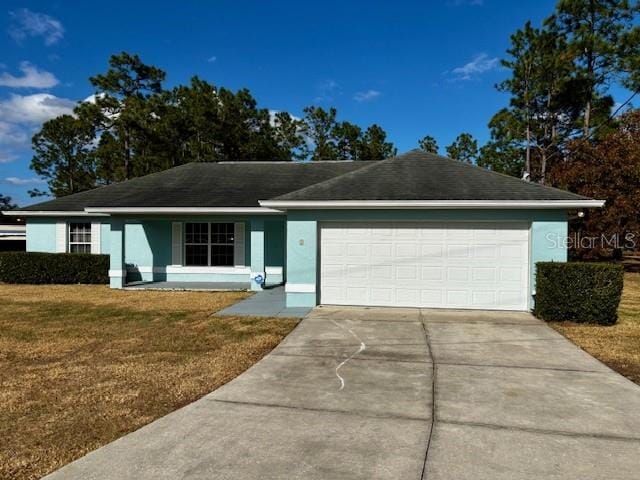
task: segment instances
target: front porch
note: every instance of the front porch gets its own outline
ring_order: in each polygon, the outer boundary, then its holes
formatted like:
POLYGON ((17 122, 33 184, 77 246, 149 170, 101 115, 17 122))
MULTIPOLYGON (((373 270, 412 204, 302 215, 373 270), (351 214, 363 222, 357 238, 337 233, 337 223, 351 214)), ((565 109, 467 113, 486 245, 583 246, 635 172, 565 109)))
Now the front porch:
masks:
POLYGON ((266 286, 282 285, 285 281, 286 234, 285 220, 281 215, 245 217, 231 216, 167 218, 152 217, 136 219, 112 216, 105 232, 110 258, 110 284, 112 288, 168 290, 250 290, 259 291, 266 286))

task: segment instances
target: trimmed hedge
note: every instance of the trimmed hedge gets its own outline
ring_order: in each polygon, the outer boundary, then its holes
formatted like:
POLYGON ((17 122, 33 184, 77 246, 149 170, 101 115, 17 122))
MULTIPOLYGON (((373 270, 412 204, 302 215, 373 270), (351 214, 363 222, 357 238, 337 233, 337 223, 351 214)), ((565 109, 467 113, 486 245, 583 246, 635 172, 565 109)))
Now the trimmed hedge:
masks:
POLYGON ((567 263, 549 262, 541 262, 536 264, 536 290, 534 314, 539 318, 549 321, 569 321, 583 323, 595 323, 605 325, 611 325, 617 322, 617 310, 620 302, 623 285, 623 275, 624 271, 622 265, 609 263, 591 263, 571 262, 567 263))
POLYGON ((76 253, 48 253, 26 252, 0 252, 0 282, 20 284, 105 284, 109 283, 108 273, 109 267, 109 255, 82 254, 76 253))

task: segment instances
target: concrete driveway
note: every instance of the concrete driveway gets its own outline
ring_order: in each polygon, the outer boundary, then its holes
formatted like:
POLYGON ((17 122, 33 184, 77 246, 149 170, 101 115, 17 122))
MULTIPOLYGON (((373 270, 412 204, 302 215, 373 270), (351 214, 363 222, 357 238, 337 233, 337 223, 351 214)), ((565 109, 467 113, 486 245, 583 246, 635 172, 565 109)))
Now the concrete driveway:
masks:
POLYGON ((491 479, 636 479, 640 468, 640 389, 577 348, 541 322, 524 313, 466 312, 407 309, 380 309, 320 307, 311 312, 271 354, 235 380, 198 401, 104 447, 49 476, 56 479, 407 479, 491 479))

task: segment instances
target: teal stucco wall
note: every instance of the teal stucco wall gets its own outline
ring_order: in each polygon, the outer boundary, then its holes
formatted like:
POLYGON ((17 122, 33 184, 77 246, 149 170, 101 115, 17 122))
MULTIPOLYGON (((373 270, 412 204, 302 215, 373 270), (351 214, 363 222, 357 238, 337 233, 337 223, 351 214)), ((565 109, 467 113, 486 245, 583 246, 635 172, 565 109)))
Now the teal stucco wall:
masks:
POLYGON ((261 217, 240 217, 197 217, 164 219, 150 218, 126 221, 124 259, 127 271, 127 281, 152 281, 217 282, 249 282, 253 264, 261 267, 259 271, 264 272, 266 266, 269 272, 266 283, 275 284, 283 282, 284 277, 283 272, 285 252, 284 238, 285 218, 261 217), (246 273, 226 273, 198 272, 192 269, 181 273, 170 267, 172 263, 171 253, 172 237, 171 225, 173 221, 192 222, 230 222, 245 221, 245 259, 246 273), (257 244, 257 236, 251 231, 261 224, 262 240, 261 245, 257 244), (252 244, 252 236, 256 244, 252 244))
POLYGON ((56 253, 56 224, 58 221, 73 222, 90 222, 101 221, 100 247, 102 254, 109 254, 109 237, 110 227, 109 220, 99 217, 76 217, 54 218, 42 217, 40 218, 28 218, 26 221, 26 233, 27 237, 26 246, 26 251, 31 252, 35 252, 56 253))
POLYGON ((48 218, 29 218, 26 222, 26 251, 31 252, 36 252, 55 253, 56 249, 56 221, 48 218))
POLYGON ((468 221, 472 222, 493 221, 504 221, 525 222, 530 224, 530 297, 528 306, 533 307, 533 295, 535 291, 535 263, 541 261, 567 261, 567 253, 561 242, 553 241, 557 238, 565 238, 567 234, 567 213, 563 210, 510 210, 359 210, 290 211, 287 220, 287 306, 313 306, 317 304, 318 298, 317 283, 319 222, 332 221, 468 221), (312 292, 312 285, 316 287, 312 292))

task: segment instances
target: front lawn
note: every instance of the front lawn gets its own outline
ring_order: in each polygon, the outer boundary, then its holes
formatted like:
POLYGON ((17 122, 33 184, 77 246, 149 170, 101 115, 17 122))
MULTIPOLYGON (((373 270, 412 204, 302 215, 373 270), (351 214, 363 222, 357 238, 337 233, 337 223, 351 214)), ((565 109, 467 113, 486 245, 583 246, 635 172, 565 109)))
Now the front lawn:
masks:
POLYGON ((271 350, 296 324, 296 320, 268 318, 264 319, 236 317, 215 318, 212 313, 247 296, 241 292, 155 292, 110 290, 107 286, 30 286, 0 285, 0 449, 0 478, 31 479, 38 478, 105 444, 203 396, 241 373, 271 350))
POLYGON ((619 317, 617 324, 610 326, 589 325, 566 322, 550 322, 551 326, 598 359, 634 382, 640 384, 640 273, 626 273, 625 277, 621 303, 618 311, 619 317))

